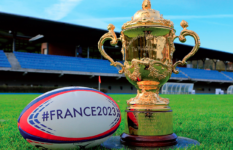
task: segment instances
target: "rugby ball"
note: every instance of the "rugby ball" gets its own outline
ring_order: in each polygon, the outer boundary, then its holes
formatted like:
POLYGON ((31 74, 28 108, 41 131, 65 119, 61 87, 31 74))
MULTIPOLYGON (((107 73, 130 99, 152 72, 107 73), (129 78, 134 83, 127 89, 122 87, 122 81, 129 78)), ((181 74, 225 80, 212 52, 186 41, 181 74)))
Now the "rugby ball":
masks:
POLYGON ((18 123, 18 128, 21 134, 28 142, 34 146, 46 149, 60 149, 83 148, 89 148, 100 144, 109 138, 118 128, 121 120, 120 110, 116 102, 109 96, 97 90, 84 87, 67 87, 54 90, 46 93, 38 97, 28 104, 19 116, 18 123))

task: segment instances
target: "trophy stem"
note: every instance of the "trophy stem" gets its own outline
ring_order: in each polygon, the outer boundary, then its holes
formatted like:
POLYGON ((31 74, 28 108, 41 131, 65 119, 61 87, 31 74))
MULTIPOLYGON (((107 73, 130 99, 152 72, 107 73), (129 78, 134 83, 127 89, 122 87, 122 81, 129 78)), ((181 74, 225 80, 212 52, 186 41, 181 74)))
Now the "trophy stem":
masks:
POLYGON ((128 105, 155 105, 168 104, 169 102, 169 100, 165 98, 161 98, 159 95, 159 91, 160 87, 159 82, 153 81, 139 81, 141 82, 137 82, 137 84, 140 90, 138 90, 137 96, 134 98, 132 98, 129 100, 127 102, 128 105))

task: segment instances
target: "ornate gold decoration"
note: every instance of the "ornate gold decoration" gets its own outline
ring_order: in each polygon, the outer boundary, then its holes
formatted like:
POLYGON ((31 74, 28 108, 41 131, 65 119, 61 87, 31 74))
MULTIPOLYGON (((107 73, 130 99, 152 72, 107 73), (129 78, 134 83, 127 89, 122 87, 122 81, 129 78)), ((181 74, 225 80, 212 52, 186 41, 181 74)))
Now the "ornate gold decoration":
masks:
POLYGON ((152 81, 141 81, 136 83, 138 84, 138 85, 142 92, 141 92, 138 90, 137 96, 134 98, 132 98, 126 102, 129 104, 135 104, 144 105, 167 104, 169 103, 169 100, 165 98, 161 98, 159 95, 159 88, 160 82, 152 81), (153 92, 149 90, 156 90, 157 88, 157 92, 153 92))
POLYGON ((103 48, 102 48, 105 41, 107 40, 111 40, 110 44, 113 46, 115 46, 118 42, 118 40, 122 41, 121 40, 122 37, 118 39, 117 38, 115 32, 114 33, 115 26, 111 24, 109 24, 108 27, 109 32, 103 35, 100 39, 98 43, 98 48, 103 57, 107 59, 112 63, 109 65, 112 65, 116 67, 117 66, 123 67, 121 68, 123 69, 118 72, 120 73, 124 73, 124 65, 119 62, 114 62, 114 60, 108 55, 107 54, 103 48))
POLYGON ((163 15, 159 15, 161 14, 157 11, 153 9, 151 9, 151 4, 150 0, 144 0, 142 4, 142 9, 135 13, 135 15, 133 16, 131 21, 129 21, 122 26, 122 30, 124 30, 128 28, 136 27, 141 26, 162 26, 170 28, 172 28, 174 27, 173 22, 170 21, 163 18, 163 15))
POLYGON ((127 60, 124 64, 125 68, 125 73, 130 79, 134 81, 141 80, 140 71, 139 72, 140 68, 139 66, 140 64, 144 65, 149 66, 148 69, 150 71, 150 75, 149 73, 148 77, 158 78, 159 80, 163 79, 171 74, 171 67, 168 67, 172 65, 167 65, 159 61, 156 61, 152 59, 146 58, 142 58, 141 60, 133 59, 130 66, 127 60), (167 68, 167 71, 164 71, 161 73, 158 72, 160 71, 154 68, 154 64, 158 64, 164 67, 164 68, 162 69, 167 68), (133 74, 128 70, 132 68, 134 68, 133 74))
POLYGON ((147 76, 150 77, 156 78, 160 80, 165 78, 171 74, 172 72, 171 73, 172 69, 171 71, 171 65, 168 64, 168 65, 163 64, 163 67, 160 69, 164 70, 164 68, 168 69, 165 71, 160 71, 154 68, 154 64, 157 62, 153 61, 149 63, 149 67, 148 69, 150 72, 151 73, 147 76), (161 72, 163 73, 160 73, 161 72))
POLYGON ((142 92, 139 92, 139 89, 137 95, 135 98, 132 98, 129 100, 127 102, 128 105, 135 105, 133 104, 142 105, 153 105, 168 104, 169 102, 169 100, 165 98, 161 98, 157 93, 149 91, 147 91, 143 89, 142 92))
MULTIPOLYGON (((186 61, 197 52, 200 46, 200 39, 198 35, 193 31, 185 29, 188 27, 188 23, 186 21, 182 20, 182 22, 180 24, 183 29, 180 34, 179 39, 180 41, 184 43, 186 40, 185 36, 189 36, 188 35, 194 38, 195 42, 195 46, 193 48, 190 53, 185 56, 182 61, 179 61, 174 64, 172 69, 174 73, 178 74, 179 72, 180 71, 174 69, 178 66, 176 65, 185 65, 187 62, 186 61)), ((177 38, 176 36, 174 39, 177 38)))
MULTIPOLYGON (((165 98, 161 98, 158 94, 158 92, 153 92, 149 90, 155 90, 160 88, 159 86, 160 82, 152 81, 139 81, 141 82, 137 82, 139 89, 141 89, 142 92, 141 92, 138 90, 137 96, 135 98, 131 98, 131 99, 127 101, 127 104, 132 105, 132 104, 143 105, 149 105, 164 104, 168 104, 169 102, 169 100, 165 98)), ((159 91, 158 89, 157 91, 159 91)))
POLYGON ((123 44, 122 43, 122 47, 121 51, 123 58, 123 62, 125 60, 125 56, 126 42, 125 37, 123 31, 121 31, 121 35, 120 38, 123 44))
POLYGON ((138 61, 135 59, 133 60, 132 61, 132 65, 129 65, 127 61, 125 62, 125 66, 126 70, 125 68, 125 73, 128 77, 129 76, 130 79, 134 81, 137 81, 138 79, 141 80, 140 71, 139 72, 140 69, 138 61), (129 70, 134 67, 134 70, 132 74, 129 70))
POLYGON ((151 73, 147 76, 151 77, 149 76, 156 78, 160 79, 158 80, 164 79, 167 75, 167 71, 165 75, 165 72, 160 74, 158 70, 156 69, 151 65, 150 66, 148 69, 150 72, 151 73))
POLYGON ((159 82, 153 81, 140 81, 142 82, 137 82, 138 85, 140 89, 147 90, 158 89, 159 82))
POLYGON ((182 20, 180 24, 182 28, 186 29, 188 27, 188 23, 184 20, 182 20))
POLYGON ((145 0, 144 2, 143 0, 142 7, 143 10, 150 9, 151 9, 151 4, 150 0, 145 0))
POLYGON ((151 8, 151 4, 150 0, 144 0, 142 5, 142 9, 135 13, 135 14, 132 18, 132 20, 125 23, 122 28, 121 34, 118 39, 114 31, 115 25, 109 24, 108 28, 109 32, 103 35, 100 39, 98 45, 99 50, 102 55, 111 62, 111 65, 115 66, 119 66, 122 68, 118 73, 125 73, 126 79, 138 89, 137 96, 127 101, 128 105, 146 106, 147 107, 158 105, 169 105, 169 100, 165 98, 161 98, 159 95, 159 89, 168 81, 171 76, 172 72, 177 73, 179 72, 175 68, 179 65, 184 65, 188 59, 196 53, 200 46, 200 41, 198 35, 193 31, 187 29, 188 23, 183 20, 180 25, 183 29, 178 37, 175 35, 175 31, 173 28, 173 23, 169 20, 164 19, 162 15, 157 11, 151 8), (195 45, 189 54, 184 57, 182 61, 178 61, 173 66, 173 54, 175 51, 174 40, 179 37, 180 42, 186 42, 185 36, 189 36, 188 35, 193 37, 195 41, 195 45), (116 62, 109 56, 104 52, 103 45, 106 40, 111 40, 111 45, 115 46, 119 41, 123 42, 121 51, 124 61, 124 65, 118 62, 116 62))

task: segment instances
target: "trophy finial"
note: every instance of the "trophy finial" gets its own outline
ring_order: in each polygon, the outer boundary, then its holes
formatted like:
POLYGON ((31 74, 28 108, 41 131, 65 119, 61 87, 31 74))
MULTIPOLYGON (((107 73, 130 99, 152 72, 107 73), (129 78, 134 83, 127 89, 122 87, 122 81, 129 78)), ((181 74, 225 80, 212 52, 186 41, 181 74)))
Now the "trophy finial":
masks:
POLYGON ((184 20, 182 20, 180 24, 182 28, 186 29, 188 27, 188 23, 184 20))
POLYGON ((151 9, 151 4, 150 0, 144 0, 142 6, 143 11, 144 10, 149 9, 151 9))

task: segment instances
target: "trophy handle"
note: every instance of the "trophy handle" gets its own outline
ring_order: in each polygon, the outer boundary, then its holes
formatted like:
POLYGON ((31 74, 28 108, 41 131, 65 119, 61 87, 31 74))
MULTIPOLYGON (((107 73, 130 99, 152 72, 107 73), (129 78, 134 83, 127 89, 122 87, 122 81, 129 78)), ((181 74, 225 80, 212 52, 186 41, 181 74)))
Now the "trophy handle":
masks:
POLYGON ((175 36, 173 40, 177 38, 178 37, 179 37, 179 41, 183 43, 187 40, 186 39, 185 36, 189 35, 189 36, 193 37, 195 41, 195 45, 189 54, 188 54, 184 57, 182 61, 177 61, 173 66, 172 71, 176 74, 180 73, 178 72, 180 71, 174 69, 178 66, 176 65, 183 65, 187 63, 186 60, 188 59, 195 54, 198 50, 200 46, 200 39, 198 35, 193 31, 185 29, 188 27, 188 23, 186 21, 182 20, 182 22, 180 24, 183 29, 180 34, 180 36, 175 36))
POLYGON ((114 60, 107 54, 103 48, 103 44, 106 42, 104 41, 111 40, 110 44, 113 46, 114 46, 118 43, 119 39, 121 42, 121 38, 123 37, 117 38, 115 32, 114 33, 115 26, 113 24, 109 24, 108 27, 109 32, 103 35, 100 39, 98 43, 98 48, 102 56, 110 61, 112 63, 109 65, 112 65, 116 67, 116 66, 120 66, 122 68, 119 72, 120 74, 124 73, 124 65, 119 62, 114 62, 114 60))

